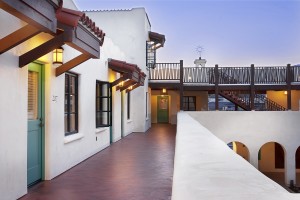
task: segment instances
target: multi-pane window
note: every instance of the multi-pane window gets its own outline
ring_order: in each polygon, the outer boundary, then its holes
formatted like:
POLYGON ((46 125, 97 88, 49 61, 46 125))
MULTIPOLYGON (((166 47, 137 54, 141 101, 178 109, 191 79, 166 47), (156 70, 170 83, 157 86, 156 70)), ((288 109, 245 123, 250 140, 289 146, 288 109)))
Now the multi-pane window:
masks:
POLYGON ((194 96, 184 96, 183 99, 183 110, 186 111, 195 111, 196 109, 196 97, 194 96))
POLYGON ((65 134, 66 136, 72 134, 77 133, 78 131, 78 75, 71 73, 66 73, 65 76, 65 134))
POLYGON ((108 82, 96 81, 96 127, 106 127, 111 126, 111 121, 112 121, 111 117, 112 117, 111 113, 112 107, 111 88, 110 83, 108 82))
POLYGON ((128 92, 127 95, 127 118, 129 121, 130 117, 130 92, 128 92))
POLYGON ((156 51, 154 43, 151 41, 147 41, 146 44, 146 52, 147 50, 146 57, 146 62, 147 62, 146 64, 148 68, 154 68, 154 64, 156 63, 156 51))

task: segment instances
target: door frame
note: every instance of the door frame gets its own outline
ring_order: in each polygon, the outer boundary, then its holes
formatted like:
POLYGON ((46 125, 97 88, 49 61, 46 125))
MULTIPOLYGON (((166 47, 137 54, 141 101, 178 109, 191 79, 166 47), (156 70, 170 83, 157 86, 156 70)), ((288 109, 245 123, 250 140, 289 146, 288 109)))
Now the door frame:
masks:
MULTIPOLYGON (((40 65, 41 71, 41 81, 40 85, 41 89, 41 98, 40 96, 41 105, 40 110, 41 108, 41 116, 43 119, 44 126, 42 127, 41 128, 41 173, 41 180, 45 180, 45 124, 46 126, 45 119, 45 65, 43 62, 35 61, 31 63, 34 63, 40 65)), ((29 66, 30 65, 29 63, 27 71, 30 71, 29 66)), ((28 185, 26 186, 30 187, 33 185, 28 185)), ((28 132, 28 127, 27 130, 28 132)), ((28 83, 28 80, 27 81, 28 83)), ((28 86, 27 87, 28 89, 28 86)), ((27 100, 28 102, 28 99, 27 100)), ((28 119, 27 120, 28 122, 28 119)), ((28 146, 28 143, 27 144, 28 146)), ((27 150, 28 152, 28 149, 27 150)))
POLYGON ((170 123, 170 99, 169 95, 157 95, 157 123, 170 123), (168 112, 167 116, 168 118, 167 122, 159 122, 159 109, 160 111, 159 106, 159 99, 161 98, 166 98, 168 99, 167 104, 167 114, 168 112))

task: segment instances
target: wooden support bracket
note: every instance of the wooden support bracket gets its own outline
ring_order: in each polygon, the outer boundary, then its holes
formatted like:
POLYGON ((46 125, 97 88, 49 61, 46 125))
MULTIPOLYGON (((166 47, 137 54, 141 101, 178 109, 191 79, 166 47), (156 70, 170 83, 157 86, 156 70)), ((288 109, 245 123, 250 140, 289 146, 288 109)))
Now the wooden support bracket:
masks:
POLYGON ((82 63, 91 58, 90 55, 86 54, 82 54, 78 56, 64 64, 63 64, 60 66, 56 68, 56 76, 58 76, 73 68, 82 63))

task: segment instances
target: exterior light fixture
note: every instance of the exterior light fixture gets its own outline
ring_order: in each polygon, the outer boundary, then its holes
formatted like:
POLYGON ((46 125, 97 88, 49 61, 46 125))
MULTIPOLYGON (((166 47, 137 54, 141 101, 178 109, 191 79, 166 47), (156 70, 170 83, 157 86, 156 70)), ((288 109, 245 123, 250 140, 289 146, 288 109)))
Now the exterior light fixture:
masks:
POLYGON ((287 95, 287 91, 284 91, 284 94, 287 95))
POLYGON ((168 93, 167 92, 167 91, 164 87, 162 90, 163 95, 164 94, 168 93))
POLYGON ((61 47, 58 48, 53 51, 53 64, 63 64, 63 53, 64 49, 61 47))

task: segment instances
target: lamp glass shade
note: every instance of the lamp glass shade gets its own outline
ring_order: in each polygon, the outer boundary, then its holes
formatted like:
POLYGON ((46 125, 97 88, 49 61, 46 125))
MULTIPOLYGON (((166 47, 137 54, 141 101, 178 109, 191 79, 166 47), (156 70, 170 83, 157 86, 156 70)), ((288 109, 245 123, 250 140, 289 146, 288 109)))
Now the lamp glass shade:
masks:
POLYGON ((61 47, 56 49, 53 51, 53 64, 63 64, 63 48, 61 47))

